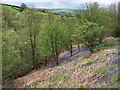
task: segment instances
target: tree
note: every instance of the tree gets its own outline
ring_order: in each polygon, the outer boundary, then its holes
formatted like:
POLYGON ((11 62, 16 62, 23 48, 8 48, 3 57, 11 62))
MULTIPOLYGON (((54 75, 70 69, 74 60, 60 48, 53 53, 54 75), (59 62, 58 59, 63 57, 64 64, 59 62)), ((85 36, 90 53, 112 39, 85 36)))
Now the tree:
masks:
POLYGON ((91 22, 93 22, 99 25, 99 27, 100 27, 102 28, 98 30, 99 34, 98 36, 100 37, 98 37, 100 44, 102 41, 105 37, 106 36, 109 34, 112 29, 110 28, 110 24, 112 21, 111 22, 111 17, 107 9, 105 8, 99 7, 99 4, 96 2, 92 3, 88 3, 86 6, 86 8, 87 9, 83 10, 82 14, 82 18, 86 19, 91 22))
POLYGON ((119 30, 120 32, 119 25, 119 6, 120 6, 119 2, 117 3, 113 3, 108 7, 109 13, 110 11, 111 19, 110 26, 112 30, 112 36, 119 37, 120 35, 119 30))
MULTIPOLYGON (((120 32, 120 0, 118 3, 118 32, 120 32)), ((120 33, 118 35, 120 38, 120 33)))
POLYGON ((3 26, 2 24, 3 30, 5 28, 9 28, 13 26, 13 17, 14 17, 13 13, 9 11, 6 7, 3 7, 2 10, 2 19, 3 21, 2 22, 3 26))
POLYGON ((28 32, 29 40, 31 48, 32 59, 32 63, 33 67, 31 68, 35 69, 38 68, 38 64, 37 66, 38 63, 36 59, 36 50, 37 46, 38 36, 40 35, 41 27, 42 20, 42 16, 38 15, 36 15, 34 10, 29 9, 25 12, 27 13, 24 13, 24 18, 25 16, 24 21, 25 28, 28 32))
POLYGON ((62 46, 64 46, 62 44, 64 40, 63 39, 64 32, 62 32, 63 30, 62 26, 61 26, 58 18, 53 16, 53 14, 51 13, 49 14, 48 15, 48 21, 45 26, 43 35, 44 39, 45 51, 46 49, 46 55, 49 55, 47 53, 52 52, 51 54, 53 55, 56 60, 56 64, 58 65, 58 61, 59 55, 63 48, 62 46), (48 51, 49 49, 49 52, 48 51))
POLYGON ((98 33, 103 34, 100 32, 101 28, 98 24, 97 24, 93 22, 90 22, 86 20, 84 20, 81 26, 79 26, 77 33, 79 31, 80 34, 78 34, 78 37, 81 37, 79 39, 81 43, 87 47, 87 49, 88 47, 91 52, 92 54, 93 52, 93 50, 95 46, 97 43, 97 41, 99 37, 98 35, 100 34, 98 33))
POLYGON ((27 5, 25 3, 21 3, 20 9, 21 13, 26 7, 27 9, 27 5))
POLYGON ((87 19, 91 22, 98 22, 96 20, 99 18, 98 15, 99 10, 98 12, 99 8, 99 4, 96 2, 92 2, 94 3, 86 3, 85 9, 83 9, 82 14, 84 15, 80 15, 87 19))
POLYGON ((68 50, 69 51, 70 51, 72 57, 72 47, 74 43, 74 33, 73 35, 75 28, 74 30, 75 26, 74 23, 75 25, 75 19, 70 17, 66 20, 65 21, 65 26, 63 27, 67 27, 66 30, 66 38, 67 42, 66 40, 67 43, 66 43, 68 50))

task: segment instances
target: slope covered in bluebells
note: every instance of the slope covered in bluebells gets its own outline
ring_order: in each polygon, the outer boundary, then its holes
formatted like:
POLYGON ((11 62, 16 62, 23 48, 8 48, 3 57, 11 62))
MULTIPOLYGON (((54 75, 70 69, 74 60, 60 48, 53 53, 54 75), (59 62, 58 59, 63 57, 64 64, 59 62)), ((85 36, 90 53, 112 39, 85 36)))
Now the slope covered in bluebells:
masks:
MULTIPOLYGON (((70 62, 65 62, 61 65, 57 67, 51 68, 44 71, 42 71, 42 74, 38 74, 39 77, 43 77, 41 79, 36 82, 33 83, 29 85, 29 88, 80 88, 78 87, 83 88, 118 88, 118 87, 120 84, 120 82, 118 82, 118 59, 120 56, 120 54, 118 54, 119 50, 118 52, 118 39, 108 39, 108 43, 102 45, 107 45, 105 48, 95 53, 88 58, 82 59, 84 58, 80 55, 76 58, 72 58, 72 61, 70 62)), ((28 87, 27 85, 26 87, 28 87)))
POLYGON ((23 77, 19 78, 14 81, 14 84, 10 84, 9 87, 15 87, 20 88, 18 87, 31 88, 116 88, 120 87, 118 75, 118 67, 119 63, 118 60, 120 56, 120 54, 118 48, 118 39, 116 38, 107 38, 103 44, 101 45, 105 47, 101 49, 100 48, 101 46, 96 47, 96 52, 93 54, 88 58, 84 58, 82 53, 79 53, 68 59, 58 66, 53 67, 51 68, 49 67, 34 71, 23 77))

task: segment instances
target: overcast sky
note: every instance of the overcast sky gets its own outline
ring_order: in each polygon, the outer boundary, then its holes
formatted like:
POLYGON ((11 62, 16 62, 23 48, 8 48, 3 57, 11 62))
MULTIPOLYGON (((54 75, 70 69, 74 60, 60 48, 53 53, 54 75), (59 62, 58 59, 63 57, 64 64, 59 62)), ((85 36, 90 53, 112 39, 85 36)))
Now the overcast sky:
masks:
POLYGON ((106 6, 110 4, 111 3, 117 2, 120 0, 2 0, 2 3, 11 4, 20 6, 19 5, 22 3, 24 3, 28 5, 29 6, 31 6, 37 8, 45 8, 49 9, 58 8, 64 8, 75 9, 82 8, 82 5, 89 2, 99 2, 101 6, 106 6))

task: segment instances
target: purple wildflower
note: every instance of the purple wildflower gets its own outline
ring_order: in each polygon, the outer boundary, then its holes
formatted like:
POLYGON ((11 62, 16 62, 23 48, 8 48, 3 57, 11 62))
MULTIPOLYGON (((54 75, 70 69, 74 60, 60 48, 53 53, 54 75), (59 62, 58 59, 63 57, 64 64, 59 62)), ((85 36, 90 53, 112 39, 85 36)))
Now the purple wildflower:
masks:
POLYGON ((104 85, 100 84, 100 88, 104 87, 102 86, 104 85))
POLYGON ((112 88, 114 87, 110 85, 110 88, 112 88))
POLYGON ((107 82, 108 81, 104 80, 104 83, 107 84, 107 82))
POLYGON ((98 76, 97 79, 99 80, 104 76, 98 76))
POLYGON ((107 69, 108 73, 112 74, 116 73, 116 70, 114 69, 112 70, 108 70, 107 69))
POLYGON ((111 70, 107 70, 108 73, 111 73, 111 70))
POLYGON ((74 72, 77 70, 74 70, 76 69, 72 70, 74 72))
POLYGON ((114 62, 118 61, 118 57, 113 57, 115 58, 110 58, 109 62, 114 62))
POLYGON ((65 74, 65 70, 63 70, 62 74, 65 74))
POLYGON ((112 78, 113 77, 109 75, 108 78, 108 80, 111 80, 112 78))
POLYGON ((102 71, 103 72, 106 70, 103 68, 102 71))
POLYGON ((67 75, 67 78, 70 78, 70 75, 67 75))
POLYGON ((113 73, 117 72, 116 71, 115 68, 112 72, 113 73))
POLYGON ((104 86, 104 88, 107 88, 107 86, 104 86))
POLYGON ((75 75, 74 78, 75 79, 79 80, 82 79, 82 75, 81 77, 79 73, 78 75, 75 75))
POLYGON ((112 83, 110 83, 110 88, 113 88, 112 83))

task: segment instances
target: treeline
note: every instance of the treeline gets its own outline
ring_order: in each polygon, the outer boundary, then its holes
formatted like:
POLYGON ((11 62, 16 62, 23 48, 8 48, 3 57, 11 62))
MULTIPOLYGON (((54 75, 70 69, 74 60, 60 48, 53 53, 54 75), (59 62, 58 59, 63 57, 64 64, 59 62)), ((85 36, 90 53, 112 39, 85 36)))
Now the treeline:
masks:
POLYGON ((98 3, 91 3, 89 4, 88 4, 86 9, 82 11, 79 15, 76 15, 76 17, 68 17, 64 16, 62 17, 49 12, 48 15, 44 15, 36 14, 36 11, 28 8, 23 11, 23 12, 19 13, 15 13, 11 11, 4 7, 3 6, 2 15, 3 23, 2 30, 3 28, 2 35, 2 42, 3 40, 2 51, 3 70, 2 74, 3 78, 3 82, 20 77, 34 69, 40 68, 43 64, 46 65, 49 60, 50 57, 55 59, 58 66, 58 61, 59 55, 61 52, 66 50, 70 52, 72 57, 72 46, 74 45, 78 45, 79 52, 80 50, 80 46, 81 44, 86 47, 93 53, 96 46, 97 45, 101 43, 104 38, 111 35, 115 36, 119 36, 120 35, 116 33, 118 30, 119 25, 118 25, 116 17, 117 19, 118 17, 117 6, 116 4, 112 4, 109 8, 100 8, 98 3), (112 11, 111 9, 117 10, 115 11, 117 12, 112 11))

